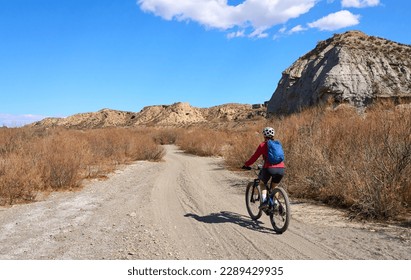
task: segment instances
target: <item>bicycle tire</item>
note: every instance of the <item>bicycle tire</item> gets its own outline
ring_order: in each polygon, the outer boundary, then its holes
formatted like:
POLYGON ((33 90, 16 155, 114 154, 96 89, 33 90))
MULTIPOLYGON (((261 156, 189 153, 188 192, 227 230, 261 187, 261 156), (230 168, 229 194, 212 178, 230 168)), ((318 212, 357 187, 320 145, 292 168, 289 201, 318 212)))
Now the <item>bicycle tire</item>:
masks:
POLYGON ((247 210, 252 220, 258 220, 261 216, 263 211, 259 208, 262 202, 261 189, 258 183, 255 187, 254 183, 255 184, 254 182, 250 182, 247 186, 245 196, 247 210))
POLYGON ((277 205, 274 210, 270 214, 270 221, 275 232, 281 234, 286 231, 289 225, 290 221, 290 204, 288 196, 285 190, 280 187, 276 187, 273 192, 273 199, 277 205))

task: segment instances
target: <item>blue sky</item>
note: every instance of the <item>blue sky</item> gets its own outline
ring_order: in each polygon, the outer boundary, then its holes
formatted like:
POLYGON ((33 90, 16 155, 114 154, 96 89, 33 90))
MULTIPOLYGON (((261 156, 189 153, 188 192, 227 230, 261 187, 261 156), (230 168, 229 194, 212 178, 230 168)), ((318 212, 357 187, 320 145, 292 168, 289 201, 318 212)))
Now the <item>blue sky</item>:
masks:
POLYGON ((93 112, 105 108, 139 112, 144 106, 185 102, 197 107, 207 107, 228 103, 261 103, 271 98, 283 71, 302 55, 314 48, 317 42, 348 30, 360 30, 368 34, 385 38, 405 44, 411 44, 410 27, 411 1, 403 0, 392 1, 384 0, 197 0, 0 0, 0 123, 8 126, 19 125, 50 116, 62 117, 84 112, 93 112))

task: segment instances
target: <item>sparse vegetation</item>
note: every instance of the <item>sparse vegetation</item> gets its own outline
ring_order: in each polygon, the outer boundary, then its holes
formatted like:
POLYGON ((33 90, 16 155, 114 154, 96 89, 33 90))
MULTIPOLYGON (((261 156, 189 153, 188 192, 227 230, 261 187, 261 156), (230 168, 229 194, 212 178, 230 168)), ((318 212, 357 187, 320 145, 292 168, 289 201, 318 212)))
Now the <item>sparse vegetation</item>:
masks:
POLYGON ((72 189, 80 187, 82 179, 87 178, 103 177, 109 172, 113 170, 120 164, 126 163, 137 160, 160 160, 164 153, 162 148, 153 141, 153 137, 148 130, 142 130, 119 128, 98 129, 82 131, 77 130, 51 129, 43 130, 27 128, 1 128, 0 133, 0 205, 4 205, 35 200, 37 192, 45 192, 72 189))
POLYGON ((262 138, 258 132, 267 124, 275 127, 279 139, 283 142, 286 154, 287 177, 283 180, 292 196, 317 200, 336 206, 349 209, 354 217, 377 219, 395 218, 410 211, 411 199, 411 122, 411 111, 387 110, 385 106, 368 110, 366 114, 360 115, 353 109, 325 110, 321 108, 315 108, 281 119, 273 119, 268 122, 264 121, 254 122, 238 130, 205 131, 201 130, 180 131, 176 143, 187 152, 199 155, 223 156, 228 166, 233 169, 238 169, 251 155, 262 138))
POLYGON ((313 110, 307 111, 295 117, 295 121, 287 125, 295 128, 284 132, 283 139, 288 156, 287 164, 288 168, 286 180, 292 193, 297 196, 311 198, 351 209, 353 215, 370 218, 392 218, 404 213, 409 210, 411 201, 411 181, 408 174, 411 174, 411 115, 409 111, 398 112, 375 108, 363 116, 347 110, 331 111, 319 111, 313 110))
POLYGON ((81 130, 20 128, 12 129, 4 128, 0 129, 0 204, 5 205, 34 200, 38 192, 45 192, 79 188, 83 179, 103 177, 119 165, 137 160, 160 160, 164 153, 160 144, 176 144, 187 153, 203 156, 222 156, 229 168, 238 170, 251 155, 262 139, 260 132, 263 127, 269 125, 275 127, 277 136, 283 143, 286 154, 287 171, 284 180, 292 197, 306 198, 320 201, 350 210, 353 217, 380 219, 396 218, 410 211, 411 197, 411 110, 396 110, 386 105, 367 110, 362 116, 350 107, 343 107, 337 110, 332 110, 321 108, 311 108, 297 114, 269 120, 245 121, 230 127, 214 129, 197 126, 186 128, 148 128, 144 129, 116 128, 81 130))
POLYGON ((188 153, 189 153, 201 156, 222 156, 223 149, 224 145, 229 142, 228 132, 215 130, 208 129, 191 129, 187 130, 177 138, 176 143, 178 145, 188 153))

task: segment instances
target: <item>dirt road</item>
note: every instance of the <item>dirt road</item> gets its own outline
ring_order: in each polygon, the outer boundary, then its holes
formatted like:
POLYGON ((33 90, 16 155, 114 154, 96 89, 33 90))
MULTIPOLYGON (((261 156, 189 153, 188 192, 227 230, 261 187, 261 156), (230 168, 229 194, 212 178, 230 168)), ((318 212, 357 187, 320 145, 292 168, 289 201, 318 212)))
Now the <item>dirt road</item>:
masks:
POLYGON ((371 259, 411 259, 410 228, 364 224, 348 221, 340 211, 292 200, 292 219, 289 229, 282 235, 274 234, 267 216, 262 217, 260 222, 255 223, 248 217, 244 201, 245 184, 248 180, 242 174, 230 172, 224 169, 221 159, 196 157, 182 153, 174 146, 166 146, 167 154, 163 163, 137 162, 119 170, 103 181, 94 180, 87 183, 85 188, 78 192, 53 194, 43 201, 0 209, 0 259, 203 259, 371 259))

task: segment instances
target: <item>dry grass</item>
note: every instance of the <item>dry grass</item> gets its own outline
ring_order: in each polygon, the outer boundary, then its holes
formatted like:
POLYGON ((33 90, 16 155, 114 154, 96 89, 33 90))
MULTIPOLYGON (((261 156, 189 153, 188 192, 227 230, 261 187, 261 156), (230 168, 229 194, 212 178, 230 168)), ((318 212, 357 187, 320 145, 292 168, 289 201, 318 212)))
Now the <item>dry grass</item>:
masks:
POLYGON ((388 218, 395 217, 409 210, 410 202, 411 181, 409 177, 411 173, 411 112, 389 111, 376 108, 365 115, 361 116, 349 110, 335 111, 309 110, 285 122, 291 129, 284 132, 283 139, 287 156, 287 182, 292 192, 297 196, 311 198, 351 209, 353 216, 359 216, 369 218, 388 218))
POLYGON ((178 144, 185 152, 203 156, 222 156, 230 169, 239 169, 255 150, 258 144, 263 140, 260 132, 263 127, 269 125, 276 129, 276 136, 283 144, 286 155, 286 176, 283 180, 292 196, 313 199, 349 209, 354 217, 377 219, 395 218, 411 211, 411 110, 396 110, 385 106, 381 108, 377 107, 361 115, 351 109, 329 110, 322 108, 309 109, 301 113, 275 119, 239 124, 229 129, 225 128, 213 129, 205 128, 133 129, 115 128, 80 131, 59 129, 53 130, 9 129, 0 129, 0 205, 34 200, 38 191, 78 188, 84 178, 104 176, 118 165, 137 160, 160 160, 165 152, 159 144, 178 144))
POLYGON ((210 129, 204 129, 206 128, 199 129, 193 128, 195 129, 181 130, 176 140, 176 144, 182 148, 185 152, 201 156, 222 156, 224 146, 227 141, 228 137, 228 133, 224 131, 218 131, 210 129))
POLYGON ((155 143, 151 134, 148 130, 142 130, 115 128, 82 131, 58 129, 46 130, 36 130, 28 128, 19 128, 11 129, 1 128, 0 136, 0 205, 12 204, 21 202, 34 200, 38 192, 72 189, 81 187, 81 181, 85 178, 101 177, 113 170, 119 165, 137 160, 160 160, 164 154, 164 149, 155 143))
POLYGON ((275 127, 277 138, 282 141, 285 150, 287 171, 284 180, 292 196, 317 200, 333 205, 350 209, 353 217, 384 219, 397 217, 410 210, 411 200, 411 123, 411 114, 409 110, 387 110, 385 105, 384 108, 374 108, 361 115, 352 109, 328 110, 321 108, 310 109, 295 115, 253 123, 238 129, 228 130, 216 130, 194 129, 179 131, 176 142, 181 148, 187 152, 203 156, 223 156, 230 169, 239 169, 252 154, 263 139, 259 132, 264 126, 269 125, 275 127))

